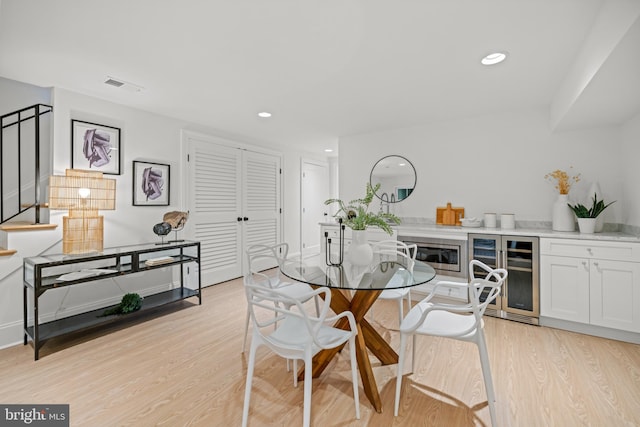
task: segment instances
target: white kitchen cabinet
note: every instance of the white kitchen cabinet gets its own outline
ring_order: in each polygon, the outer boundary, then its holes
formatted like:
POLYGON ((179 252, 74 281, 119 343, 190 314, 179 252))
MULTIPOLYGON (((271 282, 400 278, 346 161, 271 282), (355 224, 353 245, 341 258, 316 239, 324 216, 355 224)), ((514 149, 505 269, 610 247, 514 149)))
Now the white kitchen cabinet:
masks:
POLYGON ((640 264, 635 262, 624 262, 608 260, 590 260, 590 324, 635 332, 640 332, 640 264))
POLYGON ((540 271, 541 280, 540 295, 540 315, 560 319, 584 323, 589 323, 589 301, 590 295, 589 274, 589 260, 584 258, 562 257, 541 254, 540 271))
POLYGON ((640 244, 628 242, 594 241, 542 238, 540 242, 541 258, 541 316, 632 332, 640 333, 640 244))

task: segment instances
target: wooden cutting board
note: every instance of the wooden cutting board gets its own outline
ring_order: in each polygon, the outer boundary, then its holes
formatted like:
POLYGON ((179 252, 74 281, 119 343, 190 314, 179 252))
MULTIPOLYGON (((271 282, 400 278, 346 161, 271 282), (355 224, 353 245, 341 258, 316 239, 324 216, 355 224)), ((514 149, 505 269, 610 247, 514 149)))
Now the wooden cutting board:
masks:
POLYGON ((461 220, 464 216, 464 208, 460 207, 452 207, 452 203, 447 203, 447 207, 437 207, 436 218, 436 225, 461 225, 461 220))

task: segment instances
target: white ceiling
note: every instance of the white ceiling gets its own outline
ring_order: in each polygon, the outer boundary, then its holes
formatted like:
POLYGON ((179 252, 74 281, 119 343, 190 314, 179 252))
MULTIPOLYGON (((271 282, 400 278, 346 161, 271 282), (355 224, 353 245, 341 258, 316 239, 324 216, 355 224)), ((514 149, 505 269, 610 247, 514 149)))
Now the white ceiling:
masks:
MULTIPOLYGON (((549 106, 591 30, 605 0, 147 0, 0 0, 0 76, 42 86, 54 86, 200 124, 250 140, 296 145, 314 151, 337 146, 338 137, 490 113, 549 106), (479 64, 480 57, 496 48, 510 52, 507 61, 490 69, 479 64), (134 93, 103 84, 107 75, 145 87, 143 91, 134 93), (264 110, 274 113, 271 119, 258 119, 257 113, 264 110)), ((616 53, 589 87, 589 96, 578 107, 586 112, 570 116, 572 127, 579 126, 584 115, 593 124, 591 105, 598 103, 613 81, 620 87, 620 70, 630 68, 625 53, 637 51, 632 63, 640 70, 638 36, 622 40, 630 46, 616 53)), ((634 95, 606 121, 620 122, 639 110, 640 98, 634 95)))

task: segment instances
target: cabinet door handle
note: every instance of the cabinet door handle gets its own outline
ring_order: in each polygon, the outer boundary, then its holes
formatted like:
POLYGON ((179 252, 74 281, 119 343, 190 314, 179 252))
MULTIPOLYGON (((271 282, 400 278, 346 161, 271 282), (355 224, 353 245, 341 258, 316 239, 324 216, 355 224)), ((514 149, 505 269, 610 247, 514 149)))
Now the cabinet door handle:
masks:
POLYGON ((240 222, 243 220, 242 217, 237 217, 237 221, 240 222))
POLYGON ((584 269, 588 271, 589 270, 587 264, 587 262, 586 261, 582 261, 582 266, 583 264, 584 269))
POLYGON ((250 219, 247 217, 243 217, 244 222, 245 221, 248 221, 250 219))

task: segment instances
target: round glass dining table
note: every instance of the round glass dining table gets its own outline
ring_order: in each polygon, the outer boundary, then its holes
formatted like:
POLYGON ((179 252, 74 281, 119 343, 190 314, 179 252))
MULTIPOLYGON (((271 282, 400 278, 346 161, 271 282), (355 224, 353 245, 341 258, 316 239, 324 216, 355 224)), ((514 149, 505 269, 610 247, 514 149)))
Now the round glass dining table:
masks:
MULTIPOLYGON (((435 269, 423 262, 416 260, 412 270, 408 268, 403 258, 390 260, 386 255, 384 260, 376 256, 369 266, 355 266, 346 261, 339 265, 327 265, 324 253, 300 259, 287 259, 280 267, 283 274, 293 280, 316 286, 323 286, 331 289, 331 308, 336 314, 348 310, 352 312, 356 321, 358 332, 355 349, 364 392, 377 412, 382 412, 382 404, 369 357, 369 351, 384 365, 398 363, 398 355, 371 324, 365 319, 365 315, 383 290, 394 288, 408 288, 429 282, 435 277, 435 269)), ((323 350, 313 358, 312 369, 314 378, 320 375, 332 359, 342 348, 323 350)), ((348 329, 348 321, 343 318, 336 323, 335 327, 348 329)), ((304 366, 298 374, 299 379, 304 380, 304 366)))

